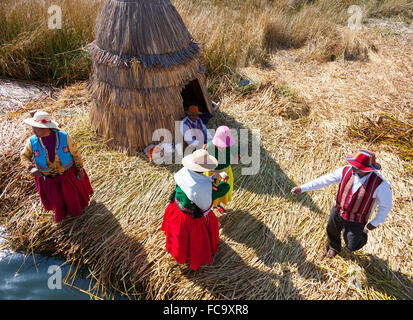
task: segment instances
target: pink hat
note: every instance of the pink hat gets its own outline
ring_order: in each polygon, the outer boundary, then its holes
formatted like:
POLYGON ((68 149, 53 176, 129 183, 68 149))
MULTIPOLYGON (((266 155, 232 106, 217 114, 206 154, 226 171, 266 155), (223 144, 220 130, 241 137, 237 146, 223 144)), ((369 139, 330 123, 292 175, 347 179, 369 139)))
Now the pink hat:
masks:
POLYGON ((235 140, 234 139, 231 135, 230 129, 226 126, 222 126, 218 127, 216 132, 212 140, 212 143, 217 147, 224 148, 229 147, 235 144, 235 140))

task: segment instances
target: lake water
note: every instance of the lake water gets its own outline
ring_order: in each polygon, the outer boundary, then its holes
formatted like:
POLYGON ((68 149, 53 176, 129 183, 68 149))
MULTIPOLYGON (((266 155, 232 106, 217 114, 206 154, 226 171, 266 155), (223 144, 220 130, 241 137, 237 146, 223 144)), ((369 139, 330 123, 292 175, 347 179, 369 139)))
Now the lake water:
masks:
MULTIPOLYGON (((23 300, 35 299, 38 300, 90 300, 89 295, 74 287, 87 291, 91 281, 85 278, 77 277, 71 289, 69 285, 62 284, 70 269, 70 265, 65 263, 63 260, 38 254, 28 256, 26 259, 24 253, 17 253, 7 249, 0 249, 0 300, 14 299, 23 300)), ((0 246, 5 243, 4 236, 4 230, 0 225, 0 246)), ((72 279, 67 282, 72 286, 72 279)))

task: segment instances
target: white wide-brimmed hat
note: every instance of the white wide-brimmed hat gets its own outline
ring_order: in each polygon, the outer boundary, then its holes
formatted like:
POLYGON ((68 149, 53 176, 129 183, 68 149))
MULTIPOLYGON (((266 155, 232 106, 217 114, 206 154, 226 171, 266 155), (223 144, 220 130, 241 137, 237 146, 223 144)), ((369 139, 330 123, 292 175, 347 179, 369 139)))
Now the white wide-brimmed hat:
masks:
POLYGON ((185 156, 182 160, 182 165, 187 168, 194 171, 199 172, 204 172, 212 170, 218 166, 218 160, 214 157, 210 155, 207 151, 203 149, 200 149, 195 151, 191 154, 187 156, 185 156))
POLYGON ((50 115, 46 112, 42 111, 39 111, 34 114, 32 118, 25 119, 23 120, 25 123, 34 127, 41 128, 50 128, 50 129, 59 127, 58 126, 58 124, 50 119, 50 115))

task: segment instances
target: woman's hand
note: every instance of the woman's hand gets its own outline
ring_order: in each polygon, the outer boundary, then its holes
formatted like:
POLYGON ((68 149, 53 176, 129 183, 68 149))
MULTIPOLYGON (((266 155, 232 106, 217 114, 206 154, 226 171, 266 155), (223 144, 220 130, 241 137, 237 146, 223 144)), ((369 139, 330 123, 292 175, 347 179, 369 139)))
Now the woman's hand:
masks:
POLYGON ((222 180, 227 182, 229 180, 229 176, 225 173, 224 172, 220 174, 222 180))
POLYGON ((31 169, 30 168, 30 173, 35 177, 41 177, 42 175, 41 171, 35 167, 31 169))
POLYGON ((80 181, 81 180, 82 180, 84 176, 84 170, 82 169, 77 171, 77 175, 80 181))

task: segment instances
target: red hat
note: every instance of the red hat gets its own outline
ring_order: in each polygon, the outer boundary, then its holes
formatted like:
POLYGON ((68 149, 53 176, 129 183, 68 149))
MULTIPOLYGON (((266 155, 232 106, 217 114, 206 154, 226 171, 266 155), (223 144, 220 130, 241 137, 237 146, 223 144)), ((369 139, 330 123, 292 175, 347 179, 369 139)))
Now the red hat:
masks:
POLYGON ((360 150, 358 153, 349 155, 346 157, 346 161, 353 166, 359 169, 360 170, 368 172, 381 169, 381 165, 375 161, 377 160, 376 159, 375 154, 367 150, 360 150))
POLYGON ((191 115, 191 114, 198 115, 202 113, 200 111, 199 113, 199 108, 196 106, 192 105, 190 106, 189 107, 187 113, 191 115))

